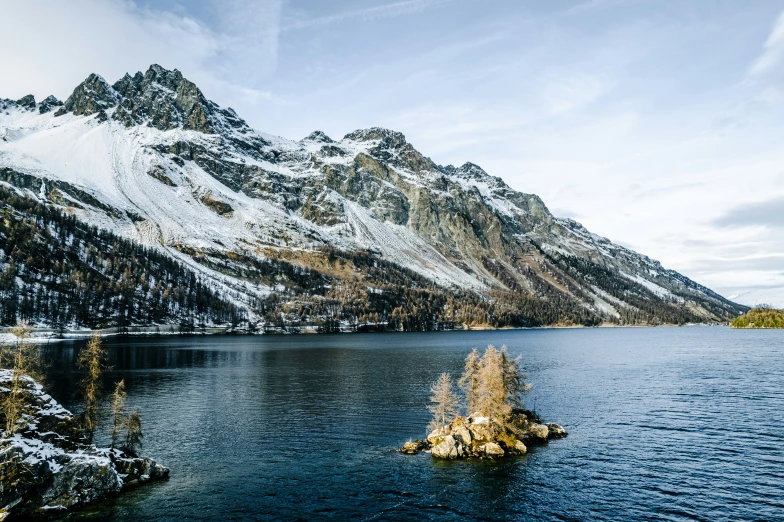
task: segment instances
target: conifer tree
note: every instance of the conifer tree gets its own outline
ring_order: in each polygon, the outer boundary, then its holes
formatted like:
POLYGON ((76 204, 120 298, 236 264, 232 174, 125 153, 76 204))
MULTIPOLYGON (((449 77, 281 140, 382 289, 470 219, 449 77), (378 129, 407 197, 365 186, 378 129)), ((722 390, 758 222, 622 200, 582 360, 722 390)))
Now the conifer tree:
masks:
POLYGON ((499 351, 491 345, 486 349, 480 361, 478 394, 477 395, 477 410, 484 416, 488 417, 495 430, 502 431, 507 427, 512 408, 507 401, 507 395, 504 383, 503 361, 499 351))
POLYGON ((117 446, 122 429, 126 422, 125 412, 126 393, 124 379, 116 383, 114 392, 112 396, 112 411, 113 421, 111 433, 111 448, 113 449, 117 446))
POLYGON ((433 430, 441 428, 449 422, 448 420, 455 416, 458 412, 459 400, 455 393, 451 377, 449 373, 442 373, 437 380, 431 387, 431 403, 428 408, 433 414, 433 418, 429 425, 429 429, 433 430))
POLYGON ((20 428, 19 422, 27 410, 27 403, 25 397, 26 383, 26 377, 41 380, 41 376, 39 372, 40 366, 37 347, 31 343, 25 342, 29 337, 32 330, 26 321, 22 321, 10 330, 17 340, 14 345, 2 348, 2 364, 11 370, 11 379, 7 386, 8 391, 2 403, 2 409, 5 420, 4 437, 9 437, 20 428))
POLYGON ((107 351, 102 347, 100 335, 96 332, 86 346, 80 353, 77 362, 78 367, 88 371, 80 383, 85 403, 85 409, 82 417, 85 434, 88 443, 92 442, 94 434, 100 422, 101 402, 103 393, 102 380, 103 373, 106 368, 107 351))
POLYGON ((509 357, 506 346, 502 346, 500 353, 503 377, 503 383, 506 399, 513 408, 524 408, 522 395, 527 391, 531 388, 525 381, 526 376, 523 374, 519 357, 513 359, 509 357))
POLYGON ((142 431, 141 414, 139 409, 137 408, 129 414, 125 422, 126 432, 126 437, 125 444, 123 448, 126 452, 136 455, 141 451, 143 434, 142 431))
POLYGON ((480 357, 479 351, 475 348, 467 355, 465 364, 464 371, 457 384, 463 389, 465 395, 467 414, 470 415, 476 412, 477 403, 479 388, 479 371, 480 367, 479 363, 480 357))

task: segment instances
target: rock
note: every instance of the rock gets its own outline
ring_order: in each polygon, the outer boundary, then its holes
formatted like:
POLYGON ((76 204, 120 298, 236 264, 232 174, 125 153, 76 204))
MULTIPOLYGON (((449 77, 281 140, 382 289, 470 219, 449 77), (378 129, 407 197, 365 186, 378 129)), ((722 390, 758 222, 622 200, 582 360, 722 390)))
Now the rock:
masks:
POLYGON ((448 433, 447 432, 447 427, 434 430, 428 435, 427 440, 431 445, 436 445, 440 443, 448 433))
POLYGON ((405 454, 409 454, 413 455, 418 453, 419 449, 416 443, 415 443, 411 441, 407 441, 399 451, 405 454))
POLYGON ((485 456, 493 458, 499 457, 503 457, 505 454, 504 450, 502 449, 500 445, 494 442, 489 442, 484 444, 482 448, 482 452, 485 456))
POLYGON ((523 455, 527 453, 527 448, 524 443, 518 440, 515 444, 514 446, 514 450, 518 453, 523 455))
POLYGON ((464 444, 470 444, 472 439, 470 431, 464 426, 460 426, 452 432, 455 438, 464 444))
POLYGON ((458 453, 454 437, 451 435, 447 435, 442 442, 432 448, 432 455, 437 458, 454 459, 458 457, 458 453))
POLYGON ((546 425, 549 431, 548 432, 548 439, 558 439, 566 437, 568 434, 566 430, 561 426, 555 423, 549 423, 546 425))
POLYGON ((548 440, 549 429, 547 426, 540 424, 531 424, 528 429, 527 436, 528 440, 534 443, 544 443, 548 440))
POLYGON ((119 493, 123 486, 123 481, 109 458, 103 457, 86 456, 82 458, 73 458, 56 473, 52 475, 51 480, 46 483, 45 488, 36 502, 41 505, 43 509, 66 509, 75 505, 89 503, 109 495, 119 493))
POLYGON ((167 478, 169 474, 169 469, 159 464, 154 460, 147 457, 130 457, 115 449, 115 458, 113 459, 115 467, 119 473, 126 475, 122 488, 128 488, 146 483, 152 481, 167 478))
POLYGON ((494 437, 493 433, 488 424, 472 424, 469 428, 472 440, 481 441, 492 441, 494 437))

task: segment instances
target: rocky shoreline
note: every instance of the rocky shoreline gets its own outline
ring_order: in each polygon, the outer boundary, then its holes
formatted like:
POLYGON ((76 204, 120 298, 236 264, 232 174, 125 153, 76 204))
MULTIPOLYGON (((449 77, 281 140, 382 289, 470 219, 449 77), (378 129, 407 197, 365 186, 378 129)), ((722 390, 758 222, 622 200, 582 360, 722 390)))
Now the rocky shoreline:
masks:
MULTIPOLYGON (((148 482, 167 478, 170 470, 152 459, 116 449, 98 447, 82 442, 81 430, 75 416, 42 390, 42 386, 29 377, 24 376, 28 401, 25 419, 26 427, 0 441, 0 520, 6 519, 9 515, 18 516, 43 515, 54 510, 64 510, 96 501, 148 482)), ((12 372, 8 370, 0 370, 0 395, 7 394, 6 384, 10 381, 12 372)))
POLYGON ((449 459, 487 458, 493 459, 526 454, 529 446, 547 444, 549 440, 565 438, 568 434, 563 427, 554 423, 542 424, 534 413, 527 410, 515 410, 512 415, 511 424, 514 430, 498 434, 492 429, 488 418, 477 414, 467 417, 456 417, 451 423, 431 432, 425 440, 408 441, 398 451, 405 454, 430 453, 434 458, 449 459))

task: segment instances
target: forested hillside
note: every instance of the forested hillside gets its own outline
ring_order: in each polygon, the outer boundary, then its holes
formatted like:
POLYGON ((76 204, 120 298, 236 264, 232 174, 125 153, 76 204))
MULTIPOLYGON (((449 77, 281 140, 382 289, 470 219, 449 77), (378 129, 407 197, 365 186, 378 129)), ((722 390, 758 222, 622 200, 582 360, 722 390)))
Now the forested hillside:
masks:
MULTIPOLYGON (((196 256, 205 267, 257 285, 277 286, 277 291, 251 302, 251 316, 172 257, 84 223, 55 206, 43 203, 0 185, 0 316, 4 325, 12 325, 21 319, 56 328, 96 328, 114 326, 177 324, 190 327, 208 324, 230 324, 268 331, 292 331, 308 325, 327 332, 345 329, 422 331, 474 327, 517 327, 562 324, 598 324, 603 318, 593 315, 572 298, 544 284, 540 290, 546 298, 536 298, 518 289, 492 291, 490 300, 473 291, 446 290, 415 272, 377 258, 370 252, 344 252, 329 248, 286 258, 257 260, 223 257, 218 254, 196 256)), ((686 309, 645 301, 640 304, 650 310, 640 318, 653 323, 682 323, 699 319, 686 309)), ((625 287, 607 290, 616 293, 635 289, 630 282, 625 287)))
POLYGON ((187 325, 238 321, 244 319, 244 311, 219 296, 198 279, 196 275, 171 257, 88 225, 61 210, 22 196, 0 185, 0 314, 2 324, 11 325, 22 319, 56 328, 90 328, 168 323, 187 325))

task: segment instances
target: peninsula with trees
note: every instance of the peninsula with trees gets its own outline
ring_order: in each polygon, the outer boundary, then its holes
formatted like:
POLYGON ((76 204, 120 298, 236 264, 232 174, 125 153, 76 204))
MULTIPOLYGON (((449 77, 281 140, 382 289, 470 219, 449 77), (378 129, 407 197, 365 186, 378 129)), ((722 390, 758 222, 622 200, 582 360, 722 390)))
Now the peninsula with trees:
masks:
POLYGON ((750 310, 744 314, 737 317, 731 322, 731 327, 740 329, 749 328, 766 329, 771 328, 775 329, 784 328, 784 311, 772 308, 758 307, 750 310))
POLYGON ((0 522, 10 515, 23 517, 61 511, 117 494, 131 487, 168 476, 169 469, 140 454, 142 443, 141 415, 139 410, 127 410, 124 380, 117 382, 110 400, 111 410, 104 409, 103 377, 107 368, 107 354, 99 336, 94 336, 78 355, 78 367, 85 372, 79 386, 85 409, 80 415, 74 415, 44 391, 42 366, 37 345, 29 341, 30 328, 24 323, 12 329, 16 342, 0 347, 0 460, 0 522), (94 444, 95 435, 108 417, 111 437, 111 447, 99 447, 94 444))
POLYGON ((520 360, 509 357, 505 346, 498 350, 490 344, 482 355, 476 348, 466 356, 464 372, 456 384, 463 393, 461 398, 449 373, 442 373, 431 387, 429 411, 434 415, 428 427, 430 432, 426 440, 409 441, 398 451, 408 454, 415 454, 421 451, 430 452, 433 457, 447 459, 474 458, 495 458, 526 454, 529 445, 545 444, 550 439, 564 438, 568 432, 556 423, 543 424, 537 414, 524 408, 523 396, 530 388, 522 371, 520 360), (466 416, 459 416, 461 405, 465 408, 466 416))

